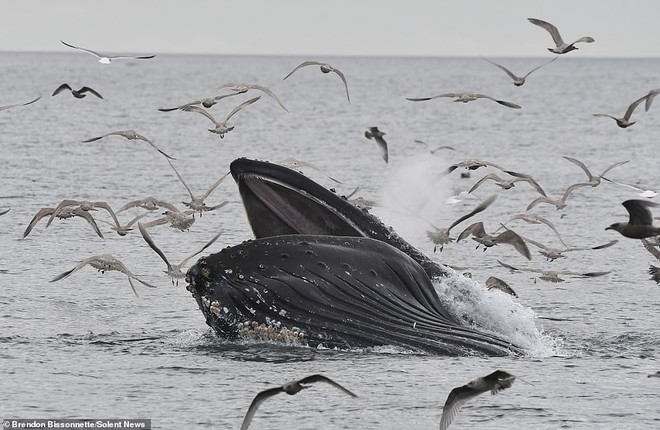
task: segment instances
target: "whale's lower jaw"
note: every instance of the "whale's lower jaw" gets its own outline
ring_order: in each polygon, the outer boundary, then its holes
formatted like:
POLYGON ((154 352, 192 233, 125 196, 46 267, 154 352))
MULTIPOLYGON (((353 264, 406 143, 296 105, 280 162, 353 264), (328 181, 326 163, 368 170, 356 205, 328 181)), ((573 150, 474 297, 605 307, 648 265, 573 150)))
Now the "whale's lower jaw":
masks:
POLYGON ((320 347, 345 349, 387 346, 442 355, 507 355, 521 353, 520 349, 506 340, 496 335, 461 325, 443 307, 428 276, 418 263, 386 243, 374 239, 326 236, 290 235, 248 241, 201 259, 187 273, 188 286, 204 315, 207 323, 220 337, 230 340, 261 340, 320 347))

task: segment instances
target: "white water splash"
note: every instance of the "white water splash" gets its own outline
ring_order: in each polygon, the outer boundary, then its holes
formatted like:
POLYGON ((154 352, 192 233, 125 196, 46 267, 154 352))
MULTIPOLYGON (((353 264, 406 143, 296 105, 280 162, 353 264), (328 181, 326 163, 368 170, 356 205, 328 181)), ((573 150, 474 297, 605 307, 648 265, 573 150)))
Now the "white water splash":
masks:
POLYGON ((497 290, 488 290, 485 285, 452 271, 452 275, 442 279, 434 280, 434 285, 442 303, 456 319, 470 326, 502 335, 510 339, 515 344, 524 348, 530 356, 539 357, 545 357, 553 355, 559 355, 559 341, 543 331, 537 324, 537 315, 532 309, 517 302, 515 297, 497 290))

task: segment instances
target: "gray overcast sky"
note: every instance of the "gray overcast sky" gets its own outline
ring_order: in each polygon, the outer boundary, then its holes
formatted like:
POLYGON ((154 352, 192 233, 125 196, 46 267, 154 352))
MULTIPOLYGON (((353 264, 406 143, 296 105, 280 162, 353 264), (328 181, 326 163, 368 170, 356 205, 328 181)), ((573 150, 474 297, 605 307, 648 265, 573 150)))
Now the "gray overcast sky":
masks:
POLYGON ((190 53, 298 55, 302 56, 367 55, 458 56, 547 56, 552 41, 548 33, 528 22, 527 16, 542 19, 557 25, 565 41, 570 42, 582 36, 593 36, 597 41, 591 45, 579 44, 580 50, 570 54, 593 57, 660 57, 660 0, 611 1, 607 0, 565 0, 543 1, 519 0, 323 0, 106 0, 0 0, 0 51, 68 51, 59 40, 105 53, 190 53))

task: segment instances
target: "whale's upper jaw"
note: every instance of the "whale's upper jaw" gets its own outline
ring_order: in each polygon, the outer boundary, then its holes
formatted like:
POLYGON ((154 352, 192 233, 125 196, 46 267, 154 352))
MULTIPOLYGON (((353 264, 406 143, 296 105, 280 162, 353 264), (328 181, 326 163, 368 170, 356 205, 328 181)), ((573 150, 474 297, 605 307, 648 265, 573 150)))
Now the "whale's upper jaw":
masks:
POLYGON ((337 195, 302 175, 287 168, 275 164, 240 158, 231 163, 231 173, 238 186, 251 227, 256 238, 269 237, 288 234, 306 234, 363 237, 369 237, 368 230, 372 221, 363 211, 337 195))

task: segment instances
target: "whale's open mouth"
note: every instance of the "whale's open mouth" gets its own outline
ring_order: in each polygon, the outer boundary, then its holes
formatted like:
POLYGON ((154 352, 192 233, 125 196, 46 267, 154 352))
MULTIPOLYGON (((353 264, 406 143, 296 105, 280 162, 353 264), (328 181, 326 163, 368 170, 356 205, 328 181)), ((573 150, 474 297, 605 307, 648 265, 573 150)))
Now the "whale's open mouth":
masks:
POLYGON ((363 237, 369 236, 363 231, 364 227, 355 222, 357 208, 347 201, 303 176, 275 164, 245 159, 237 159, 231 165, 231 173, 238 186, 251 227, 256 238, 268 237, 289 234, 306 234, 363 237))

